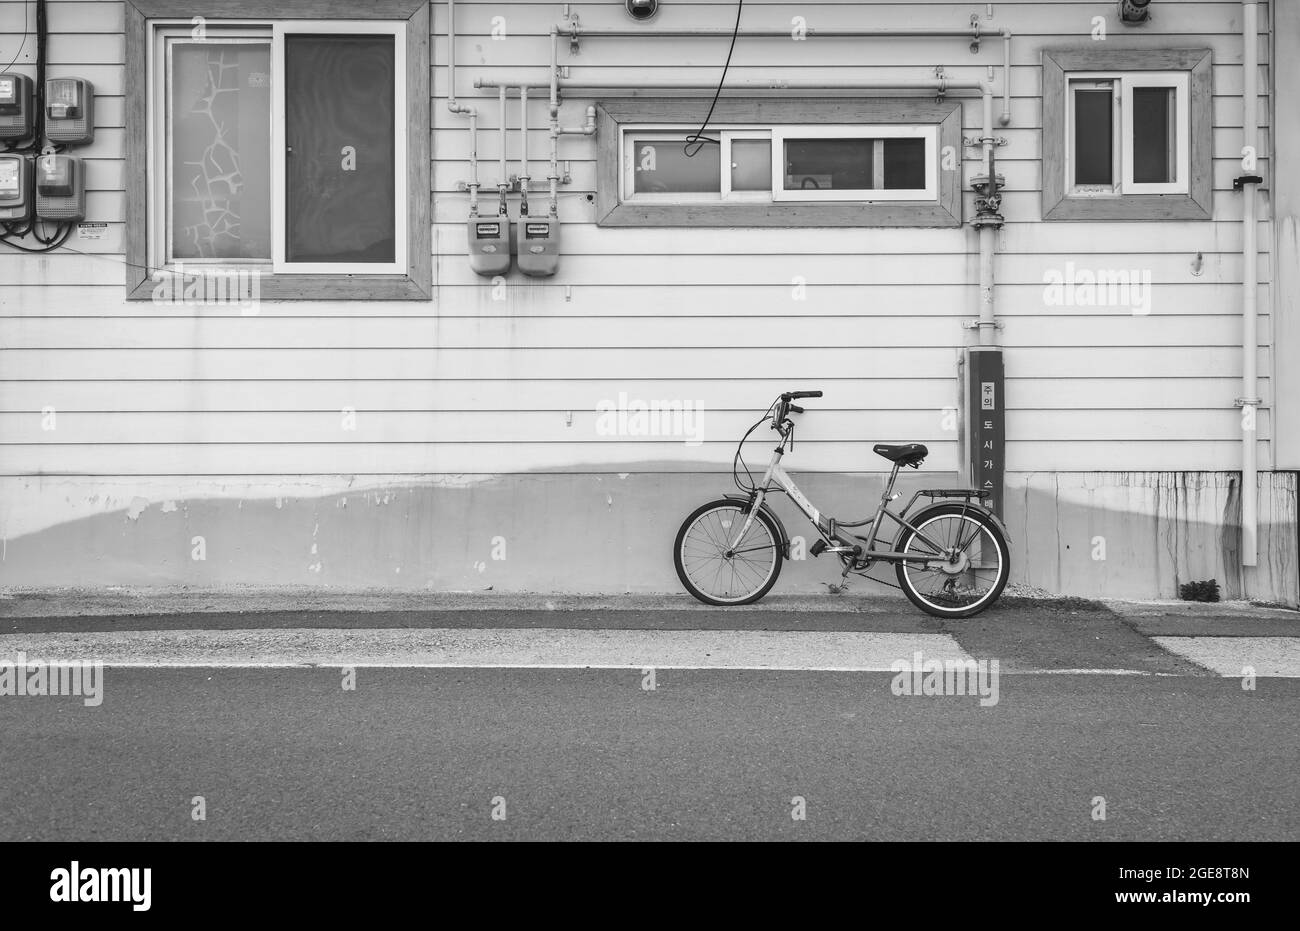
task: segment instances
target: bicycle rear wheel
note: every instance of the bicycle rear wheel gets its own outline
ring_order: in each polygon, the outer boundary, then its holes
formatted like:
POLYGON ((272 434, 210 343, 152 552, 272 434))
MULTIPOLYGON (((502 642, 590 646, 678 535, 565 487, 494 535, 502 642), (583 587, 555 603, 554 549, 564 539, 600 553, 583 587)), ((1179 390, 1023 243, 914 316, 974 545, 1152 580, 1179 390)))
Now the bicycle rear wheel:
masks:
POLYGON ((943 568, 927 568, 920 562, 900 562, 895 566, 899 585, 912 603, 934 617, 968 618, 984 610, 997 600, 1008 580, 1010 567, 1009 547, 998 525, 982 512, 970 510, 959 504, 938 504, 921 512, 913 523, 924 538, 905 527, 895 547, 897 551, 945 560, 943 568))
POLYGON ((779 576, 782 559, 780 533, 771 518, 761 509, 756 512, 744 538, 732 545, 747 517, 745 503, 722 498, 701 506, 688 516, 679 530, 674 545, 674 562, 678 576, 685 588, 699 601, 714 606, 744 605, 757 601, 771 589, 779 576))

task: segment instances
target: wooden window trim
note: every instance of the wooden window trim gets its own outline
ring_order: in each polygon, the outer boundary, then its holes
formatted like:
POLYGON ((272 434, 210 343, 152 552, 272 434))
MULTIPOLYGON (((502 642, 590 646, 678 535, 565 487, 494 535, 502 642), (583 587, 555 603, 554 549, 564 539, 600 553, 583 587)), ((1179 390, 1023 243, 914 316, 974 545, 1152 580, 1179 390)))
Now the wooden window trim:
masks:
POLYGON ((1043 109, 1042 144, 1043 183, 1041 195, 1042 218, 1050 221, 1212 219, 1212 54, 1210 49, 1043 49, 1042 53, 1043 109), (1067 197, 1065 189, 1065 95, 1069 72, 1140 72, 1145 71, 1189 71, 1189 194, 1122 194, 1114 198, 1067 197))
POLYGON ((423 0, 377 0, 363 10, 355 4, 331 0, 285 3, 271 13, 265 3, 246 0, 125 0, 126 65, 125 70, 126 180, 126 291, 128 300, 151 300, 157 281, 151 277, 147 239, 149 183, 143 166, 148 165, 146 67, 150 45, 150 20, 187 20, 200 15, 216 24, 223 19, 264 20, 311 20, 334 19, 400 20, 406 21, 407 91, 407 188, 409 195, 407 222, 407 274, 265 275, 259 282, 261 300, 431 300, 432 294, 430 111, 430 36, 429 5, 423 0))
POLYGON ((597 225, 611 227, 961 227, 961 102, 949 99, 936 102, 931 98, 746 98, 718 101, 712 122, 760 125, 894 123, 939 125, 939 202, 896 201, 868 203, 795 203, 784 201, 771 203, 661 204, 620 203, 619 137, 622 124, 657 123, 676 125, 708 110, 710 98, 626 98, 602 100, 597 103, 598 150, 597 225), (943 169, 943 151, 950 147, 958 154, 955 169, 943 169))

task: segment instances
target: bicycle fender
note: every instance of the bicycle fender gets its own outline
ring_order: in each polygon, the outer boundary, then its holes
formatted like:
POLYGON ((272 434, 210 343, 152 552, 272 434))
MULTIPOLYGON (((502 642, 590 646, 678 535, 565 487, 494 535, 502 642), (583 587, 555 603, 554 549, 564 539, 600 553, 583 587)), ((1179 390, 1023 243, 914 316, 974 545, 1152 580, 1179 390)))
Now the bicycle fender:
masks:
MULTIPOLYGON (((787 531, 778 515, 764 502, 760 509, 772 520, 780 535, 781 553, 783 558, 787 560, 790 558, 790 538, 787 531)), ((752 499, 749 495, 723 494, 723 499, 749 504, 752 499)))
MULTIPOLYGON (((970 502, 965 506, 968 511, 977 512, 985 516, 999 528, 1009 548, 1013 540, 1003 520, 995 513, 988 508, 981 504, 970 502)), ((955 504, 960 505, 964 502, 957 500, 949 500, 945 501, 937 501, 923 508, 913 515, 909 515, 909 523, 918 524, 928 512, 936 508, 955 504)), ((897 549, 899 540, 908 529, 901 525, 893 543, 893 549, 897 549)))

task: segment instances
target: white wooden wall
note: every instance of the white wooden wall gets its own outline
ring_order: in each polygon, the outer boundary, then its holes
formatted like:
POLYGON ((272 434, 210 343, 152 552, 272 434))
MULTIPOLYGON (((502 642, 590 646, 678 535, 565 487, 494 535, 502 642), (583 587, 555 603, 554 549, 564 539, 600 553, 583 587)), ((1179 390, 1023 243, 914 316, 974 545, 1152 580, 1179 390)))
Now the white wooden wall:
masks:
MULTIPOLYGON (((123 176, 142 167, 123 163, 123 6, 113 0, 50 3, 49 75, 84 75, 96 84, 97 139, 87 149, 88 219, 109 221, 109 236, 36 258, 0 248, 0 474, 236 475, 729 469, 735 439, 780 389, 822 388, 827 395, 804 420, 791 469, 876 470, 867 440, 915 440, 933 446, 932 468, 956 467, 955 433, 943 430, 943 408, 957 403, 957 350, 974 337, 961 325, 976 315, 977 242, 971 229, 601 229, 594 225, 595 144, 566 137, 561 152, 574 177, 560 195, 565 254, 558 277, 541 283, 512 274, 502 301, 470 270, 464 255, 467 120, 446 110, 446 4, 433 4, 434 303, 292 302, 262 305, 258 316, 241 316, 239 307, 171 307, 123 301, 123 176), (702 401, 705 444, 596 434, 596 406, 624 392, 634 398, 702 401), (42 431, 39 411, 57 408, 58 430, 42 431), (356 432, 341 430, 343 407, 359 411, 356 432), (807 280, 807 300, 791 299, 796 276, 807 280)), ((996 270, 1008 382, 1008 471, 1226 470, 1239 463, 1241 195, 1230 191, 1242 142, 1239 2, 1158 3, 1155 20, 1137 30, 1117 25, 1114 2, 1001 2, 987 25, 1013 29, 1012 124, 997 158, 1008 183, 996 270), (1044 46, 1089 45, 1093 16, 1106 16, 1112 42, 1213 48, 1214 220, 1198 222, 1040 223, 1040 51, 1044 46), (1118 309, 1043 306, 1044 274, 1068 261, 1084 268, 1149 270, 1156 287, 1149 317, 1118 309)), ((927 77, 939 63, 952 78, 979 77, 1002 60, 1001 42, 990 38, 976 57, 963 39, 740 39, 732 77, 927 77)), ((474 77, 546 77, 549 25, 562 17, 559 2, 458 2, 458 95, 474 103, 474 77), (507 40, 489 38, 494 16, 505 17, 507 40)), ((644 39, 585 38, 578 58, 560 48, 576 79, 716 80, 727 39, 644 39)), ((751 2, 743 23, 784 28, 796 12, 812 26, 964 25, 986 3, 751 2)), ((733 4, 666 0, 657 22, 665 27, 730 27, 733 4)), ((496 97, 483 96, 479 107, 485 204, 495 203, 496 97)), ((1260 372, 1262 397, 1271 398, 1270 256, 1261 256, 1260 372)), ((620 2, 570 4, 587 27, 630 25, 620 2)), ((20 2, 0 0, 0 58, 13 57, 23 16, 20 2)), ((546 100, 530 104, 531 153, 546 157, 546 100)), ((1271 468, 1269 410, 1260 415, 1261 468, 1271 468)), ((964 133, 979 135, 979 101, 965 99, 964 133)), ((588 98, 569 98, 563 109, 566 124, 580 123, 588 98)), ((1267 43, 1261 40, 1261 89, 1268 88, 1267 43)), ((1266 202, 1258 242, 1272 243, 1266 202)), ((531 174, 543 188, 546 168, 539 158, 531 174)), ((32 61, 31 38, 18 65, 32 61)))

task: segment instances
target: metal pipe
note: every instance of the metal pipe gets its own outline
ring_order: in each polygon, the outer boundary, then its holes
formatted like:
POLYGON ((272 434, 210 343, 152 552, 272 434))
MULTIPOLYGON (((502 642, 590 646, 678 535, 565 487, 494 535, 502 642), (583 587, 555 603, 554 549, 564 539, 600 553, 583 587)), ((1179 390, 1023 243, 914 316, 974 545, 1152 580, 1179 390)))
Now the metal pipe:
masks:
POLYGON ((456 38, 455 25, 455 5, 454 0, 447 0, 448 14, 448 46, 447 57, 448 79, 448 100, 447 104, 449 111, 457 113, 467 113, 472 112, 472 108, 458 103, 456 96, 455 73, 455 42, 456 38))
POLYGON ((470 171, 470 180, 468 186, 470 197, 469 207, 471 216, 478 216, 479 208, 479 198, 478 149, 477 145, 478 131, 478 115, 476 109, 470 107, 469 115, 470 149, 469 157, 470 171))
POLYGON ((558 140, 561 135, 580 135, 593 136, 596 131, 596 109, 594 105, 586 107, 586 124, 581 127, 563 127, 559 125, 558 110, 552 121, 550 132, 550 173, 548 177, 550 185, 550 213, 552 217, 558 217, 558 140))
POLYGON ((499 179, 498 183, 499 201, 499 216, 508 216, 507 203, 507 194, 509 187, 507 157, 508 140, 507 119, 507 90, 503 85, 499 90, 499 179))
MULTIPOLYGON (((1011 51, 1012 32, 1009 28, 987 30, 976 21, 970 28, 962 30, 945 27, 919 27, 892 29, 837 29, 821 30, 810 28, 803 33, 806 37, 878 38, 937 37, 959 37, 977 41, 985 37, 995 36, 1003 39, 1003 107, 999 122, 1005 126, 1011 123, 1010 85, 1011 51)), ((558 70, 557 35, 562 33, 575 40, 585 36, 646 38, 656 36, 679 38, 730 38, 733 32, 725 29, 677 30, 588 29, 575 22, 552 26, 552 71, 558 70)), ((753 38, 791 38, 792 29, 741 29, 738 36, 753 38)))
POLYGON ((456 99, 455 68, 455 45, 456 41, 454 0, 448 0, 448 110, 453 113, 465 114, 469 115, 470 149, 470 180, 467 186, 470 194, 469 210, 471 216, 478 216, 478 199, 479 187, 477 157, 477 111, 475 107, 461 104, 456 99))
POLYGON ((1011 33, 1009 29, 1002 29, 1003 43, 1003 111, 1000 117, 1000 124, 1004 126, 1009 125, 1011 121, 1010 85, 1011 81, 1011 33))
MULTIPOLYGON (((1239 402, 1242 407, 1241 561, 1243 566, 1256 566, 1258 559, 1258 520, 1256 415, 1258 404, 1257 359, 1258 349, 1257 316, 1258 249, 1257 238, 1257 184, 1251 180, 1242 183, 1243 197, 1243 247, 1242 334, 1243 396, 1239 402)), ((1257 2, 1246 0, 1243 4, 1243 144, 1254 149, 1258 144, 1258 27, 1257 2)))
MULTIPOLYGON (((832 84, 816 79, 804 81, 784 80, 778 84, 749 82, 728 82, 728 88, 748 88, 774 90, 786 89, 897 90, 924 90, 945 92, 952 90, 979 90, 983 99, 982 139, 984 152, 985 173, 989 172, 993 142, 992 103, 992 84, 982 80, 954 80, 928 78, 924 79, 868 82, 840 82, 832 84)), ((649 83, 625 80, 584 83, 580 81, 565 82, 564 86, 571 89, 598 90, 715 90, 715 85, 684 83, 649 83)), ((476 79, 475 86, 481 88, 520 87, 525 94, 528 86, 500 82, 489 79, 476 79)))
POLYGON ((528 215, 529 148, 528 135, 528 87, 523 85, 520 89, 521 115, 521 169, 519 181, 521 198, 520 211, 521 217, 528 215))
POLYGON ((557 27, 552 26, 551 32, 550 65, 550 115, 553 121, 558 117, 559 104, 558 97, 558 81, 559 77, 558 54, 558 36, 557 27))
MULTIPOLYGON (((979 340, 981 346, 997 346, 996 323, 996 309, 994 299, 994 237, 997 230, 991 225, 981 225, 979 229, 980 270, 979 313, 979 340)), ((992 96, 986 93, 983 98, 983 125, 986 129, 983 143, 986 174, 989 192, 995 193, 997 182, 993 173, 995 169, 993 154, 994 141, 991 134, 992 120, 992 96)))

